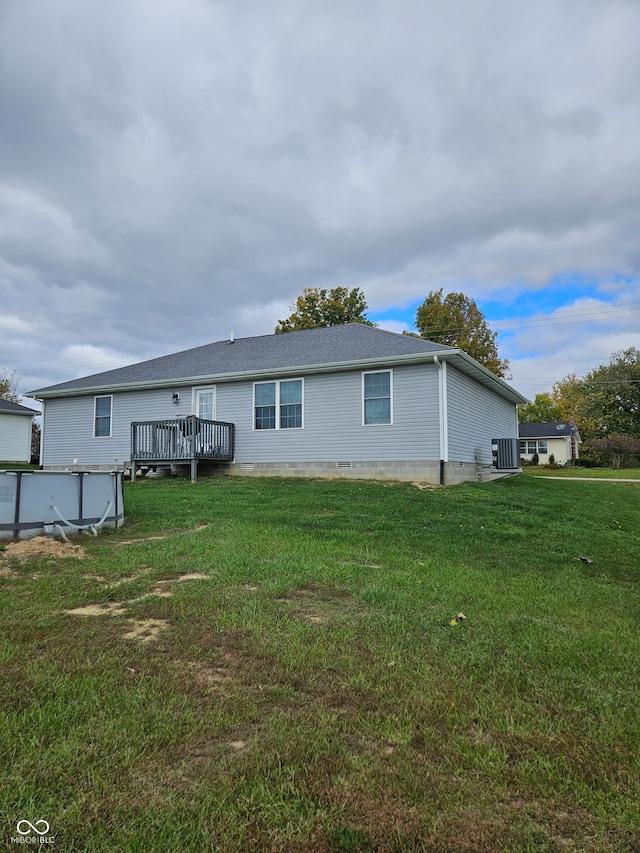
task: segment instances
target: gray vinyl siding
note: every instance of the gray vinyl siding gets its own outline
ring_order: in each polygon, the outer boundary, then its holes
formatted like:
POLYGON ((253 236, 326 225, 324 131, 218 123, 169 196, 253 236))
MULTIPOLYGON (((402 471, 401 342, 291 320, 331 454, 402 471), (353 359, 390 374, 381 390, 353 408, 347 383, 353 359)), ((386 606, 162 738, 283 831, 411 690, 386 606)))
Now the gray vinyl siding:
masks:
POLYGON ((130 459, 130 424, 136 420, 157 420, 189 415, 192 407, 192 388, 176 386, 171 388, 117 393, 113 393, 111 437, 94 437, 94 395, 54 399, 47 400, 45 406, 42 462, 43 466, 66 466, 74 464, 76 458, 78 466, 98 465, 121 466, 130 459), (172 394, 175 390, 180 393, 179 405, 172 404, 172 394))
POLYGON ((492 462, 491 442, 493 438, 518 438, 516 406, 448 365, 447 371, 448 421, 448 442, 449 460, 461 462, 474 462, 478 453, 480 463, 486 465, 492 462))
MULTIPOLYGON (((393 369, 393 424, 362 426, 362 370, 330 374, 317 374, 304 377, 303 429, 253 430, 253 382, 231 383, 217 386, 217 419, 236 423, 236 462, 396 461, 411 459, 438 459, 438 409, 436 372, 432 365, 417 365, 393 369)), ((301 378, 294 371, 289 379, 301 378)))
POLYGON ((31 455, 31 428, 32 420, 30 416, 0 413, 0 460, 14 462, 29 462, 31 455))
MULTIPOLYGON (((362 426, 362 370, 303 376, 293 370, 290 379, 303 378, 303 429, 253 430, 253 381, 217 383, 215 414, 217 420, 231 422, 236 426, 236 462, 283 462, 435 460, 439 458, 437 369, 429 364, 396 367, 392 372, 393 390, 393 424, 362 426)), ((135 420, 156 420, 188 415, 192 410, 193 388, 177 386, 161 389, 113 393, 111 437, 94 438, 94 395, 47 400, 42 465, 49 466, 86 465, 120 465, 130 459, 130 423, 135 420), (178 406, 171 403, 174 390, 181 394, 178 406)))

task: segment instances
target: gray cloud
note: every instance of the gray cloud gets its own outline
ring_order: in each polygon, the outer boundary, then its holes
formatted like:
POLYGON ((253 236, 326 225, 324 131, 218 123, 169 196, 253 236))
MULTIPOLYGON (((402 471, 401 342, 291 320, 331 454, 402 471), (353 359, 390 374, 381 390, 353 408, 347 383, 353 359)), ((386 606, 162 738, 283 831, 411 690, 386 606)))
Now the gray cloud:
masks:
POLYGON ((181 3, 79 0, 6 0, 0 9, 0 282, 5 325, 0 325, 0 365, 17 368, 26 388, 185 347, 228 335, 268 333, 304 286, 362 285, 374 310, 405 304, 442 285, 465 290, 476 298, 546 287, 557 274, 577 271, 597 278, 616 273, 638 282, 640 80, 640 8, 634 0, 542 2, 530 5, 456 0, 445 5, 417 2, 270 3, 185 0, 181 3))

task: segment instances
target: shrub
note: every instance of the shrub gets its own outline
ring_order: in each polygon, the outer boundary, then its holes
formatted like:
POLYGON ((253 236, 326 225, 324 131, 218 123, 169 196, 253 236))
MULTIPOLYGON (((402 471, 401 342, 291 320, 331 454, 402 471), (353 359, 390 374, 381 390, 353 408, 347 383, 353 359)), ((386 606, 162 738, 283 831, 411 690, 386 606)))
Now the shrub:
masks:
POLYGON ((630 435, 613 433, 602 438, 592 439, 588 444, 588 454, 602 464, 617 468, 636 467, 640 458, 640 439, 630 435))

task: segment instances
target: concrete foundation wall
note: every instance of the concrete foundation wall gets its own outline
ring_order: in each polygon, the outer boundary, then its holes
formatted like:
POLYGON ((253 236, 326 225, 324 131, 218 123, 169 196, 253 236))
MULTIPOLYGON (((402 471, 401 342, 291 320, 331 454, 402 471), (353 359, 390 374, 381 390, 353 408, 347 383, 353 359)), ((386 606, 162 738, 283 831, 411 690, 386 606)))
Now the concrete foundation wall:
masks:
MULTIPOLYGON (((226 476, 338 478, 407 481, 440 485, 440 464, 439 460, 423 461, 409 460, 403 461, 339 463, 335 462, 291 463, 199 463, 198 476, 226 476)), ((487 466, 478 467, 475 463, 461 462, 450 462, 444 464, 444 485, 452 485, 467 482, 486 482, 521 473, 521 469, 498 471, 487 466)), ((45 466, 45 470, 56 471, 114 471, 113 466, 45 466)), ((170 465, 171 472, 180 476, 189 476, 189 465, 170 465)), ((164 470, 170 467, 159 465, 164 470)))
MULTIPOLYGON (((224 467, 229 475, 250 476, 309 477, 411 481, 440 484, 440 460, 421 461, 416 459, 406 461, 368 462, 351 462, 349 467, 344 463, 333 462, 297 463, 230 463, 224 467)), ((444 484, 449 485, 471 481, 476 483, 479 479, 477 466, 473 463, 448 462, 444 466, 444 484)))

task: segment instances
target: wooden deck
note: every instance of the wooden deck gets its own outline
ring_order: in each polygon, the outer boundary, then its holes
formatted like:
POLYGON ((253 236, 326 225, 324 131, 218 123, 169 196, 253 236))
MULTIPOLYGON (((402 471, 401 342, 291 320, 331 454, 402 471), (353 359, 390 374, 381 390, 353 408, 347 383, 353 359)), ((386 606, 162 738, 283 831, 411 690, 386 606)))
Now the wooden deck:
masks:
POLYGON ((197 465, 199 461, 219 462, 232 461, 234 457, 235 428, 233 423, 206 420, 193 416, 180 418, 151 421, 137 421, 131 423, 131 444, 132 480, 135 480, 135 468, 139 464, 153 465, 191 463, 191 480, 197 479, 197 465))

